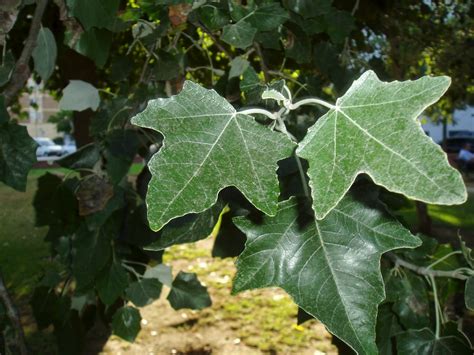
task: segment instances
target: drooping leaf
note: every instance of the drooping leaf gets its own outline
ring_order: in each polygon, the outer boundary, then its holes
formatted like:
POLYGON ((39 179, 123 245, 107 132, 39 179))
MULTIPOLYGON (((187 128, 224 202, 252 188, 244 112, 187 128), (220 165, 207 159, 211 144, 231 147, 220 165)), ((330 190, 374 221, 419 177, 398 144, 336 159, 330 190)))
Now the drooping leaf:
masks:
POLYGON ((93 27, 113 29, 115 21, 117 21, 117 16, 116 16, 119 6, 120 0, 102 0, 98 2, 95 0, 67 0, 66 2, 69 10, 69 14, 79 19, 85 30, 88 30, 93 27))
POLYGON ((127 341, 133 342, 141 329, 141 316, 139 312, 135 307, 126 306, 119 309, 114 315, 112 321, 112 329, 114 334, 127 341))
POLYGON ((145 278, 134 282, 130 284, 126 290, 127 297, 134 305, 138 307, 142 307, 147 305, 151 303, 155 300, 159 298, 162 288, 162 283, 155 278, 145 278))
POLYGON ((109 51, 112 44, 112 33, 105 29, 93 28, 83 33, 82 33, 79 39, 75 44, 73 49, 79 53, 93 60, 96 65, 101 68, 105 65, 109 56, 109 51))
POLYGON ((112 183, 118 184, 128 172, 136 155, 140 143, 135 130, 127 129, 115 129, 108 133, 105 139, 105 147, 104 156, 106 160, 106 169, 112 183))
POLYGON ((218 192, 228 186, 235 186, 259 209, 270 215, 276 213, 278 193, 278 181, 275 173, 277 161, 289 156, 293 148, 293 143, 283 135, 272 131, 255 122, 252 117, 238 113, 228 102, 213 90, 207 90, 187 80, 181 93, 168 99, 158 99, 150 101, 147 108, 132 119, 132 124, 157 130, 164 135, 164 144, 160 151, 152 157, 148 165, 153 176, 150 182, 147 195, 148 215, 151 229, 158 230, 172 219, 190 213, 199 213, 209 208, 216 202, 218 192))
POLYGON ((210 235, 219 219, 224 206, 222 202, 218 201, 213 207, 208 210, 196 215, 186 216, 172 222, 165 227, 157 240, 144 248, 147 250, 163 250, 173 245, 196 242, 196 241, 207 238, 210 235))
POLYGON ((468 355, 472 354, 472 349, 465 343, 464 339, 450 335, 437 337, 430 329, 426 328, 419 330, 411 330, 397 335, 397 349, 399 354, 445 354, 468 355))
POLYGON ((474 310, 474 276, 471 276, 467 281, 466 279, 465 290, 465 296, 464 294, 466 307, 470 310, 474 310))
POLYGON ((195 273, 188 273, 180 271, 179 273, 173 281, 171 290, 167 298, 171 305, 176 310, 186 308, 198 310, 210 306, 212 303, 206 288, 200 283, 195 273))
POLYGON ((99 107, 100 99, 98 91, 95 87, 88 83, 80 80, 71 80, 70 82, 63 91, 63 95, 59 103, 60 110, 82 111, 90 108, 95 111, 99 107))
POLYGON ((393 345, 394 341, 393 337, 402 330, 401 326, 399 324, 397 319, 397 315, 391 310, 391 303, 384 303, 379 307, 377 316, 376 337, 376 341, 379 352, 380 355, 390 355, 394 354, 393 349, 393 345))
POLYGON ((225 42, 234 47, 244 49, 252 45, 255 36, 258 30, 245 21, 240 21, 234 24, 226 25, 223 29, 221 40, 225 42))
MULTIPOLYGON (((28 173, 32 166, 37 161, 36 156, 37 143, 29 136, 26 127, 13 123, 6 122, 0 124, 0 181, 19 191, 25 191, 28 173)), ((0 119, 0 123, 3 119, 5 121, 9 118, 1 112, 0 113, 4 117, 0 119)))
POLYGON ((403 194, 410 198, 430 203, 450 205, 463 203, 466 199, 467 195, 461 175, 448 164, 446 154, 424 133, 416 119, 425 108, 439 99, 449 86, 451 80, 447 77, 424 77, 415 81, 385 83, 380 81, 374 72, 368 71, 355 81, 345 95, 337 100, 335 107, 331 109, 310 128, 307 135, 297 148, 297 154, 309 161, 309 175, 315 213, 318 219, 323 218, 339 202, 350 187, 357 175, 364 173, 368 174, 376 184, 383 186, 389 190, 403 194))
POLYGON ((169 287, 171 287, 172 283, 172 276, 171 267, 163 264, 159 264, 154 266, 147 269, 143 275, 144 278, 157 279, 163 284, 169 287))
POLYGON ((82 291, 88 288, 108 263, 111 256, 111 242, 112 236, 109 228, 103 227, 97 230, 91 231, 83 224, 76 233, 73 243, 74 253, 72 265, 72 271, 77 283, 77 290, 82 291))
POLYGON ((381 255, 388 250, 405 247, 416 247, 420 240, 382 211, 369 207, 358 201, 353 195, 348 195, 340 203, 324 220, 316 220, 298 209, 298 203, 294 198, 280 204, 280 209, 275 217, 264 217, 262 224, 255 224, 243 218, 235 219, 235 223, 247 236, 248 240, 244 251, 237 260, 237 274, 234 280, 233 292, 272 286, 279 286, 286 290, 294 299, 298 306, 322 322, 333 333, 361 354, 372 354, 377 352, 375 340, 375 330, 377 307, 385 297, 383 282, 379 268, 381 255))
POLYGON ((126 270, 124 268, 118 261, 114 260, 111 265, 110 268, 104 271, 97 281, 97 288, 99 296, 103 303, 107 305, 112 305, 122 294, 126 288, 128 284, 128 278, 126 270))
POLYGON ((81 169, 92 169, 99 160, 100 158, 100 150, 96 144, 91 143, 81 147, 75 152, 64 157, 56 161, 56 163, 65 168, 74 170, 81 169))
POLYGON ((52 32, 48 28, 42 27, 38 33, 37 42, 32 54, 34 61, 35 66, 35 70, 41 77, 43 81, 47 81, 53 72, 55 67, 57 52, 57 48, 54 36, 52 32))
POLYGON ((388 300, 393 302, 392 309, 397 315, 401 324, 407 328, 415 328, 420 329, 424 327, 429 327, 431 323, 430 318, 430 300, 428 294, 427 284, 423 278, 408 271, 404 273, 391 272, 385 277, 386 290, 388 300))

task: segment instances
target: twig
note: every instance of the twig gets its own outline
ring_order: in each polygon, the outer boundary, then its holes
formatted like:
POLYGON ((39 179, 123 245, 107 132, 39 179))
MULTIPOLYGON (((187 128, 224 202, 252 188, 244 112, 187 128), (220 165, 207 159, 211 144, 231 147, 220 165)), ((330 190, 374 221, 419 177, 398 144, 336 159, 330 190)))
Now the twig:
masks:
POLYGON ((254 45, 255 48, 258 56, 259 56, 261 69, 263 72, 265 80, 266 83, 270 82, 270 79, 269 70, 265 62, 264 56, 260 46, 259 43, 255 42, 254 45))
POLYGON ((36 44, 37 38, 41 25, 41 21, 46 7, 48 3, 48 0, 38 0, 36 8, 33 17, 28 36, 27 38, 21 54, 16 64, 9 83, 3 93, 6 106, 9 106, 18 93, 24 86, 30 74, 29 62, 36 44))
POLYGON ((7 311, 7 315, 12 325, 15 330, 16 336, 16 342, 20 354, 24 355, 28 354, 28 350, 26 345, 25 338, 18 311, 14 305, 4 283, 3 279, 0 273, 0 300, 4 305, 7 311))
POLYGON ((232 60, 233 56, 220 42, 212 33, 211 31, 206 28, 203 24, 199 22, 198 25, 198 27, 202 29, 206 34, 210 36, 216 46, 230 58, 231 58, 232 60))
POLYGON ((449 271, 439 270, 432 270, 432 269, 416 265, 402 259, 396 255, 392 253, 387 253, 386 256, 395 263, 396 266, 401 266, 405 268, 415 272, 421 275, 437 277, 446 277, 453 278, 461 280, 467 280, 469 277, 458 270, 449 271))

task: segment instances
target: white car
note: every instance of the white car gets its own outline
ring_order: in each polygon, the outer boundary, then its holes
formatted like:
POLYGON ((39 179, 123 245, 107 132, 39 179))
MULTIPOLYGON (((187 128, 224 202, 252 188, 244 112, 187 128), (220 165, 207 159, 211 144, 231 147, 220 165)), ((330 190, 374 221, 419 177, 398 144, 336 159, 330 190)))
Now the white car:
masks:
POLYGON ((34 140, 38 143, 38 147, 36 153, 37 157, 58 156, 58 157, 62 155, 63 154, 63 150, 62 146, 56 144, 49 138, 41 137, 39 138, 35 138, 34 140))

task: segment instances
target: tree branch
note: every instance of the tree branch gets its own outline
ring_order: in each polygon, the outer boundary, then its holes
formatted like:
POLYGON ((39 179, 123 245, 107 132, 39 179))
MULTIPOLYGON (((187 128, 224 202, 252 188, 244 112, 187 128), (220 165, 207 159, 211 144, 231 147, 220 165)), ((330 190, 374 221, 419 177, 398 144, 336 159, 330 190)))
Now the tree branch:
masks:
POLYGON ((462 280, 467 280, 469 277, 460 272, 456 270, 451 271, 437 270, 432 270, 432 269, 416 265, 402 259, 396 255, 392 253, 387 253, 386 256, 397 266, 401 266, 412 271, 421 275, 436 277, 448 277, 457 279, 462 280))
POLYGON ((2 275, 0 273, 0 300, 4 305, 6 309, 8 317, 15 331, 16 335, 16 345, 18 346, 19 354, 24 355, 28 354, 28 350, 26 344, 23 330, 18 312, 12 301, 7 289, 3 281, 2 275))
POLYGON ((24 86, 30 74, 29 62, 36 44, 38 33, 41 26, 41 22, 48 0, 38 0, 36 8, 33 17, 28 36, 27 38, 21 54, 16 64, 9 83, 3 92, 6 106, 10 105, 15 97, 24 86))

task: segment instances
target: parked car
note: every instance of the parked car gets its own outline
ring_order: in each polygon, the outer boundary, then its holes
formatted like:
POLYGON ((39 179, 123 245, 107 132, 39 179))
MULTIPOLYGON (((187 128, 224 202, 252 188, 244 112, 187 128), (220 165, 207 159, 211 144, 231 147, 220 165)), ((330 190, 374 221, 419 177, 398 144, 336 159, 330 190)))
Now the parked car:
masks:
POLYGON ((39 137, 34 140, 38 143, 38 147, 36 153, 37 157, 60 156, 63 154, 63 150, 62 146, 56 144, 49 138, 43 137, 39 137))
POLYGON ((62 146, 62 154, 63 156, 71 154, 77 151, 76 143, 74 142, 69 142, 62 146))

